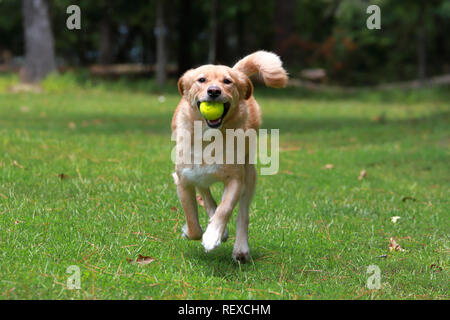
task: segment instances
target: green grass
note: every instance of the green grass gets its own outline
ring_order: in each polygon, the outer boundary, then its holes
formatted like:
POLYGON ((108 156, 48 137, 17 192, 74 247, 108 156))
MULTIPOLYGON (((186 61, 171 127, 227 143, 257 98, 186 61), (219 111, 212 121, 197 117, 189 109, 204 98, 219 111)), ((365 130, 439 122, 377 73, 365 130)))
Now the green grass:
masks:
MULTIPOLYGON (((16 80, 10 76, 0 76, 0 299, 449 299, 449 187, 450 97, 448 88, 409 91, 377 92, 366 90, 350 94, 311 93, 296 89, 278 90, 256 87, 255 94, 263 109, 264 128, 280 128, 280 170, 276 176, 260 176, 250 215, 250 241, 252 260, 246 265, 235 264, 230 257, 234 239, 236 211, 229 225, 231 238, 214 252, 206 255, 199 241, 188 241, 181 238, 180 229, 184 221, 172 179, 170 118, 179 99, 174 82, 162 103, 151 82, 137 81, 114 83, 67 76, 53 76, 43 84, 44 94, 8 93, 7 87, 16 80), (81 290, 66 290, 67 268, 75 264, 81 268, 81 290), (378 265, 381 271, 381 290, 369 290, 366 286, 368 265, 378 265), (154 262, 141 266, 126 262, 140 254, 156 258, 154 262), (394 237, 406 252, 389 252, 390 237, 394 237), (367 178, 357 180, 361 170, 367 170, 367 178), (391 222, 392 215, 401 217, 395 224, 391 222), (334 164, 333 169, 324 169, 325 164, 334 164), (60 173, 69 176, 61 180, 60 173)), ((217 198, 221 193, 221 185, 212 188, 217 198)), ((206 225, 206 213, 201 209, 201 224, 206 225)))

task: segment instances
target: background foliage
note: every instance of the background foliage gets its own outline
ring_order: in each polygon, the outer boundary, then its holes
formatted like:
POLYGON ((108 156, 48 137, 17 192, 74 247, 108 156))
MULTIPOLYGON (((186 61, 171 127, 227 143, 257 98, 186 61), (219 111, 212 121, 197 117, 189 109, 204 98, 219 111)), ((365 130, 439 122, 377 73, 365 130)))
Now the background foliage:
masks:
MULTIPOLYGON (((418 28, 423 26, 425 33, 426 70, 427 76, 449 73, 450 67, 450 44, 447 33, 450 28, 450 2, 441 0, 424 1, 408 0, 378 0, 374 1, 354 0, 231 0, 224 2, 218 1, 217 20, 217 63, 232 64, 239 57, 259 49, 273 50, 281 55, 292 76, 298 76, 300 70, 311 68, 325 68, 330 82, 353 85, 405 80, 418 77, 418 28), (381 30, 370 30, 366 29, 367 6, 375 3, 381 7, 381 30)), ((138 62, 148 64, 155 64, 155 1, 136 0, 132 2, 121 0, 102 1, 76 0, 49 1, 58 63, 67 66, 82 66, 99 62, 99 46, 102 36, 102 26, 107 26, 112 35, 113 50, 109 51, 108 63, 138 62), (78 4, 82 12, 82 30, 70 31, 65 27, 66 9, 69 4, 78 4)), ((208 54, 211 1, 174 0, 165 2, 165 20, 168 31, 167 48, 168 62, 176 76, 193 65, 206 63, 208 54)), ((24 55, 23 35, 21 21, 21 2, 17 0, 0 0, 0 51, 9 50, 15 58, 24 55)))

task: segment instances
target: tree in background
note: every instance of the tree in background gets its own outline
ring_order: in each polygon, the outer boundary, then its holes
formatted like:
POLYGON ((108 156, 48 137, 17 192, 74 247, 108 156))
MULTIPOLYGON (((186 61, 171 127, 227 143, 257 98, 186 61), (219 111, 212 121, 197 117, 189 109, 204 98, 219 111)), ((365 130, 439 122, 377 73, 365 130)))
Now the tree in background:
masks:
POLYGON ((103 1, 101 9, 103 13, 103 16, 100 23, 100 30, 99 53, 98 60, 99 64, 107 65, 114 63, 116 42, 115 39, 115 33, 114 25, 112 21, 113 8, 111 1, 103 1))
POLYGON ((48 10, 48 0, 22 0, 23 23, 25 43, 25 62, 21 72, 21 81, 27 83, 35 83, 40 81, 48 74, 56 70, 53 35, 51 29, 48 10))
POLYGON ((192 16, 192 0, 181 0, 180 5, 181 5, 180 9, 178 13, 178 23, 177 27, 178 35, 178 46, 176 50, 177 52, 178 76, 180 76, 187 70, 192 67, 193 60, 192 57, 192 16))
MULTIPOLYGON (((305 69, 324 69, 329 82, 342 85, 372 85, 382 83, 402 81, 450 73, 450 42, 447 34, 450 29, 450 1, 441 0, 321 0, 229 0, 225 3, 217 1, 169 0, 98 0, 43 0, 35 2, 48 6, 50 15, 38 21, 42 24, 47 23, 47 34, 51 35, 50 24, 54 27, 54 47, 61 66, 87 67, 93 64, 142 63, 153 66, 145 70, 157 70, 155 77, 163 84, 166 77, 179 75, 189 68, 210 62, 231 65, 239 58, 256 50, 269 50, 279 53, 292 77, 300 77, 305 69), (72 31, 65 29, 66 9, 70 4, 78 4, 82 11, 82 30, 72 31), (381 30, 370 30, 366 28, 367 10, 368 3, 380 5, 382 15, 381 30), (218 6, 214 11, 214 2, 218 6)), ((1 70, 15 70, 24 65, 22 57, 26 56, 27 68, 32 70, 30 58, 43 58, 54 61, 54 54, 44 54, 45 50, 31 55, 23 49, 30 45, 51 47, 51 37, 39 35, 25 40, 25 12, 21 15, 21 0, 0 0, 0 58, 1 70)), ((42 33, 42 27, 30 27, 30 21, 27 30, 42 33)), ((28 10, 30 14, 39 15, 38 10, 28 10)), ((38 68, 48 63, 33 63, 38 68)), ((33 1, 29 0, 22 3, 32 5, 33 1)), ((149 76, 148 71, 141 76, 149 76)))
POLYGON ((157 41, 157 46, 156 69, 156 73, 157 83, 159 87, 163 87, 165 85, 167 76, 167 63, 166 40, 167 31, 164 16, 164 0, 157 0, 156 7, 156 26, 155 30, 157 41))
POLYGON ((211 3, 210 16, 209 37, 209 43, 208 62, 213 65, 216 61, 217 39, 217 13, 218 1, 216 0, 212 0, 211 3))

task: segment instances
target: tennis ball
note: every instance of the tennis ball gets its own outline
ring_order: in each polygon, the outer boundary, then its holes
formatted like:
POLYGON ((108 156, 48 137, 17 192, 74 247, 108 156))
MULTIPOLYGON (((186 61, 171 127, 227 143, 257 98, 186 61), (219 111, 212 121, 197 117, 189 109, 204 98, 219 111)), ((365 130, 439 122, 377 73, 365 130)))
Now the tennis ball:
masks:
POLYGON ((219 102, 209 102, 205 101, 200 103, 200 111, 203 116, 208 120, 214 120, 218 119, 223 115, 224 111, 224 104, 219 102))

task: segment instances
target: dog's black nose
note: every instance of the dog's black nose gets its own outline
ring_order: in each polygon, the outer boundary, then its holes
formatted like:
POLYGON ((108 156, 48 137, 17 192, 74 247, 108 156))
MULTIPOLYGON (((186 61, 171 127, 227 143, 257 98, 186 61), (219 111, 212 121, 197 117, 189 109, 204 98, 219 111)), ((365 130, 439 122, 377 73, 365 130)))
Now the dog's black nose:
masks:
POLYGON ((207 91, 208 95, 212 98, 216 98, 220 96, 221 94, 221 89, 219 87, 215 86, 210 86, 207 91))

